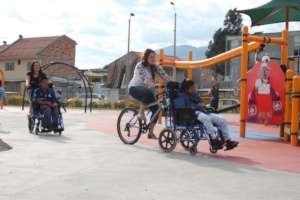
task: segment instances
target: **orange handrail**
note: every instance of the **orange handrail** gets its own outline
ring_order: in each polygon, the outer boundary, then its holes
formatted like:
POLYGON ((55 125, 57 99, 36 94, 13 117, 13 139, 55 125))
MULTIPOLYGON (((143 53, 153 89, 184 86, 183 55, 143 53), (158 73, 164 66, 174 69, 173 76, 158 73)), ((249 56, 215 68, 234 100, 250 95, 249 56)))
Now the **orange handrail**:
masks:
MULTIPOLYGON (((177 68, 186 69, 190 68, 192 69, 199 68, 203 68, 207 67, 220 63, 230 60, 237 57, 241 56, 242 52, 242 47, 237 47, 239 48, 236 48, 218 55, 214 57, 202 60, 196 61, 176 61, 176 66, 177 68)), ((253 42, 249 44, 248 45, 248 52, 251 52, 256 50, 260 48, 261 44, 257 42, 253 42)), ((167 61, 163 62, 164 66, 171 66, 175 63, 172 61, 165 62, 167 61)))

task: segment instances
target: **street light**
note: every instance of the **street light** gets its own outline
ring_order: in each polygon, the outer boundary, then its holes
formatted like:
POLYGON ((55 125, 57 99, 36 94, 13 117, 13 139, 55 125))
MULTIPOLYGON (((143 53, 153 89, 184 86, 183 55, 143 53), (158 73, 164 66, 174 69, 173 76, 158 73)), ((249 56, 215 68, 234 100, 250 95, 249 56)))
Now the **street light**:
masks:
POLYGON ((131 23, 131 17, 134 17, 136 15, 134 13, 130 13, 128 24, 128 46, 127 53, 129 53, 130 49, 130 37, 131 23))
POLYGON ((170 3, 172 5, 174 12, 174 42, 173 46, 174 50, 173 48, 174 64, 172 70, 172 80, 175 81, 176 81, 176 62, 175 64, 176 58, 176 32, 177 20, 177 16, 176 11, 175 4, 172 0, 170 3))

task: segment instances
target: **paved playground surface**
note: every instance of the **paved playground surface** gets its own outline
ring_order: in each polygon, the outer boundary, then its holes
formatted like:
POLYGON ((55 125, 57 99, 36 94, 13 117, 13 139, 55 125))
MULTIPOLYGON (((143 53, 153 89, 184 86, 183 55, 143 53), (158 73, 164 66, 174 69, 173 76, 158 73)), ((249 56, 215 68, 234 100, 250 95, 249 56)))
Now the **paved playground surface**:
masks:
MULTIPOLYGON (((228 152, 221 152, 213 156, 209 154, 205 143, 199 146, 199 154, 193 157, 180 148, 169 154, 164 153, 157 147, 157 142, 148 140, 144 138, 136 145, 132 146, 123 145, 116 136, 116 119, 119 111, 96 111, 91 114, 85 114, 78 110, 71 110, 64 115, 66 127, 64 135, 60 137, 51 135, 37 136, 29 134, 27 130, 26 112, 21 112, 19 108, 10 107, 0 112, 0 117, 3 128, 10 131, 10 133, 0 133, 0 138, 14 148, 12 150, 0 152, 0 200, 39 200, 70 199, 74 200, 91 199, 114 199, 118 200, 157 199, 203 199, 207 200, 264 199, 283 199, 296 200, 300 199, 299 181, 300 177, 300 148, 281 143, 274 132, 278 131, 276 127, 267 127, 252 125, 248 125, 249 139, 240 139, 240 147, 234 151, 228 152)), ((238 124, 234 115, 226 115, 230 122, 234 138, 238 136, 238 124)))

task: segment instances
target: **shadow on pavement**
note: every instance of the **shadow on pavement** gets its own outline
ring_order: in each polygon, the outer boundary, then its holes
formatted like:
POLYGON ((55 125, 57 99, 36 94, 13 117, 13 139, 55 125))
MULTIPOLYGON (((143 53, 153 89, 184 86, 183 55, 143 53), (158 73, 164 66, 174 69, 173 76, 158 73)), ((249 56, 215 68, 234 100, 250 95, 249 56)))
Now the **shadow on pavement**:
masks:
POLYGON ((212 154, 199 152, 196 156, 191 156, 189 153, 185 152, 181 152, 177 150, 170 153, 166 153, 159 149, 156 149, 145 146, 139 145, 134 145, 129 147, 135 148, 146 151, 156 152, 160 154, 164 154, 167 158, 171 159, 180 160, 191 163, 200 167, 215 168, 225 171, 236 173, 245 173, 248 171, 265 172, 265 170, 261 168, 254 167, 254 166, 260 164, 250 159, 237 156, 228 156, 219 154, 212 154))
POLYGON ((63 135, 60 136, 55 134, 48 133, 44 133, 37 136, 41 139, 42 139, 55 142, 60 143, 66 143, 72 139, 63 135))
POLYGON ((0 152, 5 151, 11 150, 13 148, 10 146, 6 143, 0 139, 0 152))

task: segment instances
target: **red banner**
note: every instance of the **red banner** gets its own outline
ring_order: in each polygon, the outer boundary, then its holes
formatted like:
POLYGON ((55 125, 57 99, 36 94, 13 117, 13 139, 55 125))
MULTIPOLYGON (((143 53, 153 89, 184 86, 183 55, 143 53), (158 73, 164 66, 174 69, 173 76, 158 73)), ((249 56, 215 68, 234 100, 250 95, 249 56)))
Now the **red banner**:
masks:
POLYGON ((285 85, 285 76, 279 65, 273 61, 268 62, 260 62, 256 63, 252 69, 248 73, 247 91, 248 99, 247 106, 248 110, 247 115, 247 120, 251 122, 279 125, 283 122, 283 118, 285 85))

